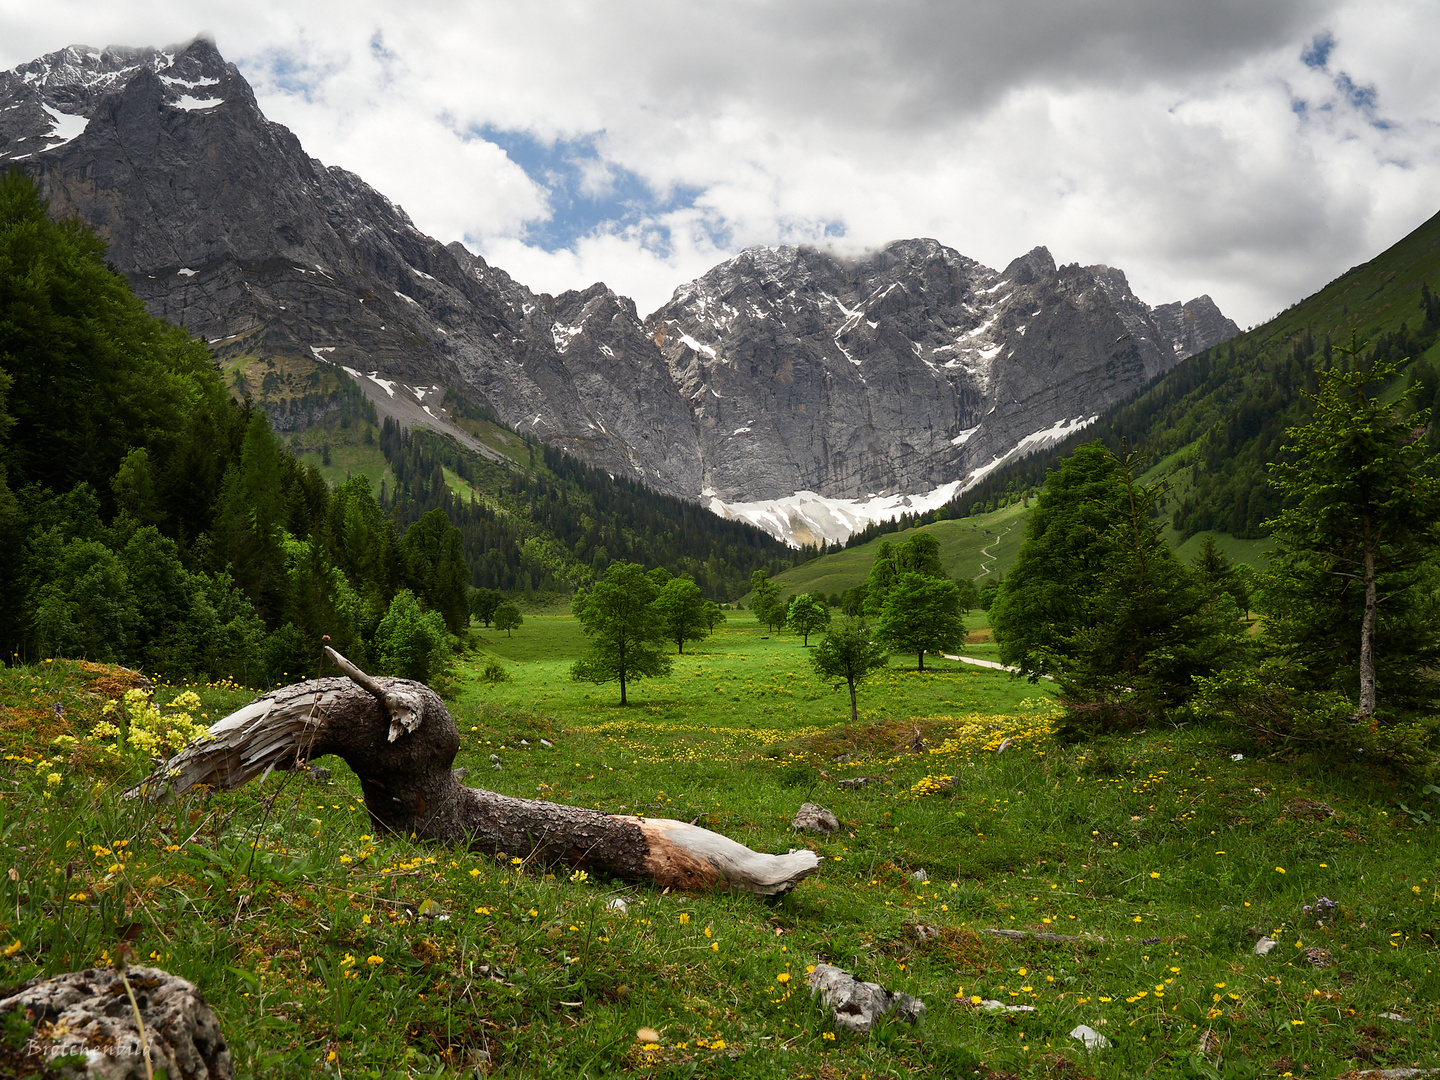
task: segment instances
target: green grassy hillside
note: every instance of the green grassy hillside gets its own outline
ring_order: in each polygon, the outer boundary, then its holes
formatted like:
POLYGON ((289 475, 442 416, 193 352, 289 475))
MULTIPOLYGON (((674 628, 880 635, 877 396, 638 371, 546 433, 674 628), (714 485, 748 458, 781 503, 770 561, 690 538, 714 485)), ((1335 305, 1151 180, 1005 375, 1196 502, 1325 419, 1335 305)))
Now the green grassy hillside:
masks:
MULTIPOLYGON (((509 1078, 656 1077, 1092 1080, 1359 1076, 1354 1070, 1440 1063, 1436 799, 1371 767, 1285 763, 1212 728, 1168 728, 1076 747, 1054 740, 1047 688, 976 668, 883 671, 862 690, 860 724, 849 724, 847 696, 813 674, 800 643, 739 616, 619 709, 615 687, 572 683, 565 673, 585 643, 572 618, 536 618, 457 672, 450 706, 469 783, 507 795, 699 823, 763 852, 808 845, 823 857, 819 870, 784 898, 682 893, 537 861, 525 847, 499 858, 378 833, 366 812, 356 776, 336 758, 321 761, 329 774, 278 771, 261 784, 160 805, 120 795, 152 767, 144 752, 115 735, 104 707, 130 685, 133 672, 63 660, 0 669, 0 826, 11 871, 0 875, 0 970, 6 984, 109 962, 123 940, 135 959, 193 980, 215 1011, 239 1077, 509 1078), (924 1023, 883 1022, 869 1036, 847 1033, 807 992, 806 973, 822 961, 925 1002, 924 1023), (831 836, 792 833, 790 819, 805 800, 829 807, 843 826, 831 836), (493 687, 476 676, 491 656, 513 675, 493 687), (1084 1023, 1110 1044, 1092 1053, 1070 1033, 1084 1023)), ((250 694, 225 684, 158 688, 156 704, 210 721, 244 704, 250 694)), ((12 1018, 0 1043, 0 1075, 26 1075, 12 1053, 31 1036, 26 1018, 12 1018)))
POLYGON ((1019 503, 997 511, 956 520, 948 520, 901 531, 837 553, 816 558, 776 576, 774 580, 789 593, 822 592, 826 594, 839 593, 866 581, 876 552, 882 542, 901 543, 916 530, 931 533, 939 540, 943 565, 952 578, 973 578, 979 580, 989 573, 1004 573, 1013 562, 1023 537, 1026 507, 1019 503))

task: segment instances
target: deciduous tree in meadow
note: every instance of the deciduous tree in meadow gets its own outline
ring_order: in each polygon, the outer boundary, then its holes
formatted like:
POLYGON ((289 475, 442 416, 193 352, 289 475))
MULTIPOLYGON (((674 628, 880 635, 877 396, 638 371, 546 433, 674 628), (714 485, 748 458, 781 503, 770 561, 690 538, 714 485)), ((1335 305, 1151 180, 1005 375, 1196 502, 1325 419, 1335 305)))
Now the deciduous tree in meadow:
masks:
POLYGON ((668 675, 672 666, 672 659, 668 653, 665 626, 653 603, 659 591, 638 563, 612 563, 590 591, 577 593, 571 606, 583 630, 592 639, 588 652, 572 666, 572 679, 600 684, 618 680, 620 687, 620 705, 627 705, 627 685, 635 679, 668 675))
POLYGON ((808 648, 808 635, 817 632, 830 623, 831 615, 829 608, 823 597, 815 594, 801 594, 792 598, 788 606, 785 621, 787 626, 794 632, 802 635, 802 644, 808 648))
POLYGON ((874 672, 888 665, 888 649, 882 644, 873 640, 870 632, 859 622, 847 620, 831 629, 818 643, 809 660, 821 676, 845 684, 849 691, 852 723, 858 722, 857 686, 874 672))
POLYGON ((668 639, 677 645, 677 654, 682 654, 685 641, 700 641, 709 634, 705 607, 706 601, 699 587, 688 574, 668 579, 660 588, 654 602, 668 639))
POLYGON ((895 579, 888 589, 877 625, 877 637, 895 650, 916 653, 918 670, 924 671, 923 660, 926 651, 937 652, 956 645, 964 639, 965 628, 960 606, 959 588, 954 582, 908 570, 895 579))
POLYGON ((778 625, 783 626, 784 622, 785 607, 779 596, 780 590, 778 585, 771 581, 767 572, 763 570, 755 570, 751 577, 751 608, 759 622, 768 624, 773 632, 778 625))
POLYGON ((493 618, 496 630, 505 630, 508 637, 513 637, 513 630, 523 625, 523 618, 517 606, 509 603, 499 605, 495 610, 493 618))
POLYGON ((470 593, 470 609, 473 616, 488 628, 492 621, 496 611, 503 599, 502 593, 488 588, 477 588, 470 593))

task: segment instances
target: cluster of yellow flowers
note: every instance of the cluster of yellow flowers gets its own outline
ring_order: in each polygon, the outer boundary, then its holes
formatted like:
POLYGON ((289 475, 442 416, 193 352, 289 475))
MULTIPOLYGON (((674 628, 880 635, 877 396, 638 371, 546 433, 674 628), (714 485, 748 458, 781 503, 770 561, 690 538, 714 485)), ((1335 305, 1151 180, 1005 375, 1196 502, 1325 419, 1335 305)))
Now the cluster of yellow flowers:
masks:
POLYGON ((939 776, 926 775, 912 785, 909 792, 916 797, 923 797, 953 788, 955 779, 952 775, 939 776))
MULTIPOLYGON (((129 719, 128 744, 147 756, 154 758, 168 758, 193 740, 207 734, 208 715, 200 711, 203 703, 193 690, 185 690, 168 703, 163 714, 142 689, 126 690, 123 698, 123 714, 129 719)), ((113 744, 107 748, 118 754, 124 736, 119 726, 107 719, 97 723, 90 731, 90 738, 96 741, 111 740, 113 744)), ((113 716, 122 703, 111 700, 102 709, 103 716, 113 716)))

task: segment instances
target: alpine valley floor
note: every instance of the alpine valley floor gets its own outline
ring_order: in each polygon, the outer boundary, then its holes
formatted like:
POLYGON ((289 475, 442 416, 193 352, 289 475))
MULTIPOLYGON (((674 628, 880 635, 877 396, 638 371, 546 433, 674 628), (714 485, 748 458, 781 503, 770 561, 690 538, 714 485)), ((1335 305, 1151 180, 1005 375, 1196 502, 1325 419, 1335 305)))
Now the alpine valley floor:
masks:
MULTIPOLYGON (((763 851, 810 843, 825 857, 820 871, 783 899, 663 893, 527 864, 521 851, 501 861, 370 834, 355 778, 337 763, 328 777, 274 774, 261 788, 155 807, 117 797, 148 765, 140 751, 102 733, 102 707, 127 685, 116 669, 60 660, 0 672, 0 736, 4 752, 0 829, 13 871, 0 877, 3 982, 107 962, 123 939, 142 961, 195 980, 218 1013, 242 1077, 502 1076, 929 1077, 1169 1077, 1334 1076, 1372 1067, 1440 1065, 1436 929, 1440 922, 1435 797, 1376 772, 1258 755, 1217 729, 1157 730, 1075 747, 1054 742, 1047 690, 999 673, 942 661, 921 676, 902 657, 861 691, 862 723, 846 725, 848 698, 814 676, 798 638, 767 634, 741 612, 677 662, 672 677, 636 684, 631 708, 617 708, 615 687, 573 683, 565 675, 584 641, 569 615, 531 615, 511 638, 491 632, 457 672, 450 704, 465 738, 459 761, 475 786, 623 812, 693 819, 763 851), (804 990, 806 968, 824 960, 926 1002, 925 1023, 883 1025, 866 1038, 837 1032, 804 990), (805 800, 830 807, 843 824, 832 838, 796 837, 787 825, 805 800), (990 930, 1056 931, 1084 939, 1056 945, 994 936, 990 930), (1091 1052, 1068 1033, 1085 1023, 1111 1045, 1091 1052), (476 676, 494 656, 513 678, 490 686, 476 676), (985 1012, 977 998, 1033 1007, 1031 1012, 985 1012), (1261 935, 1279 942, 1267 957, 1253 952, 1261 935), (867 787, 838 788, 857 775, 879 778, 867 787)), ((251 697, 230 683, 194 687, 193 718, 210 723, 251 697)), ((157 703, 176 701, 185 687, 160 686, 157 703)))

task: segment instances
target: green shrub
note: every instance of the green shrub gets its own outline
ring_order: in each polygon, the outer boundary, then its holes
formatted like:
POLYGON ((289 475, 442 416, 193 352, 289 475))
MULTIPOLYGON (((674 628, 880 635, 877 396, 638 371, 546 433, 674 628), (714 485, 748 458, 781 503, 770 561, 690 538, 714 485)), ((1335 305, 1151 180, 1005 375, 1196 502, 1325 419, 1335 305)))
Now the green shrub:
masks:
POLYGON ((377 673, 395 675, 421 682, 428 682, 441 671, 450 658, 451 651, 443 617, 437 612, 425 610, 412 592, 401 589, 392 601, 376 632, 377 673))

